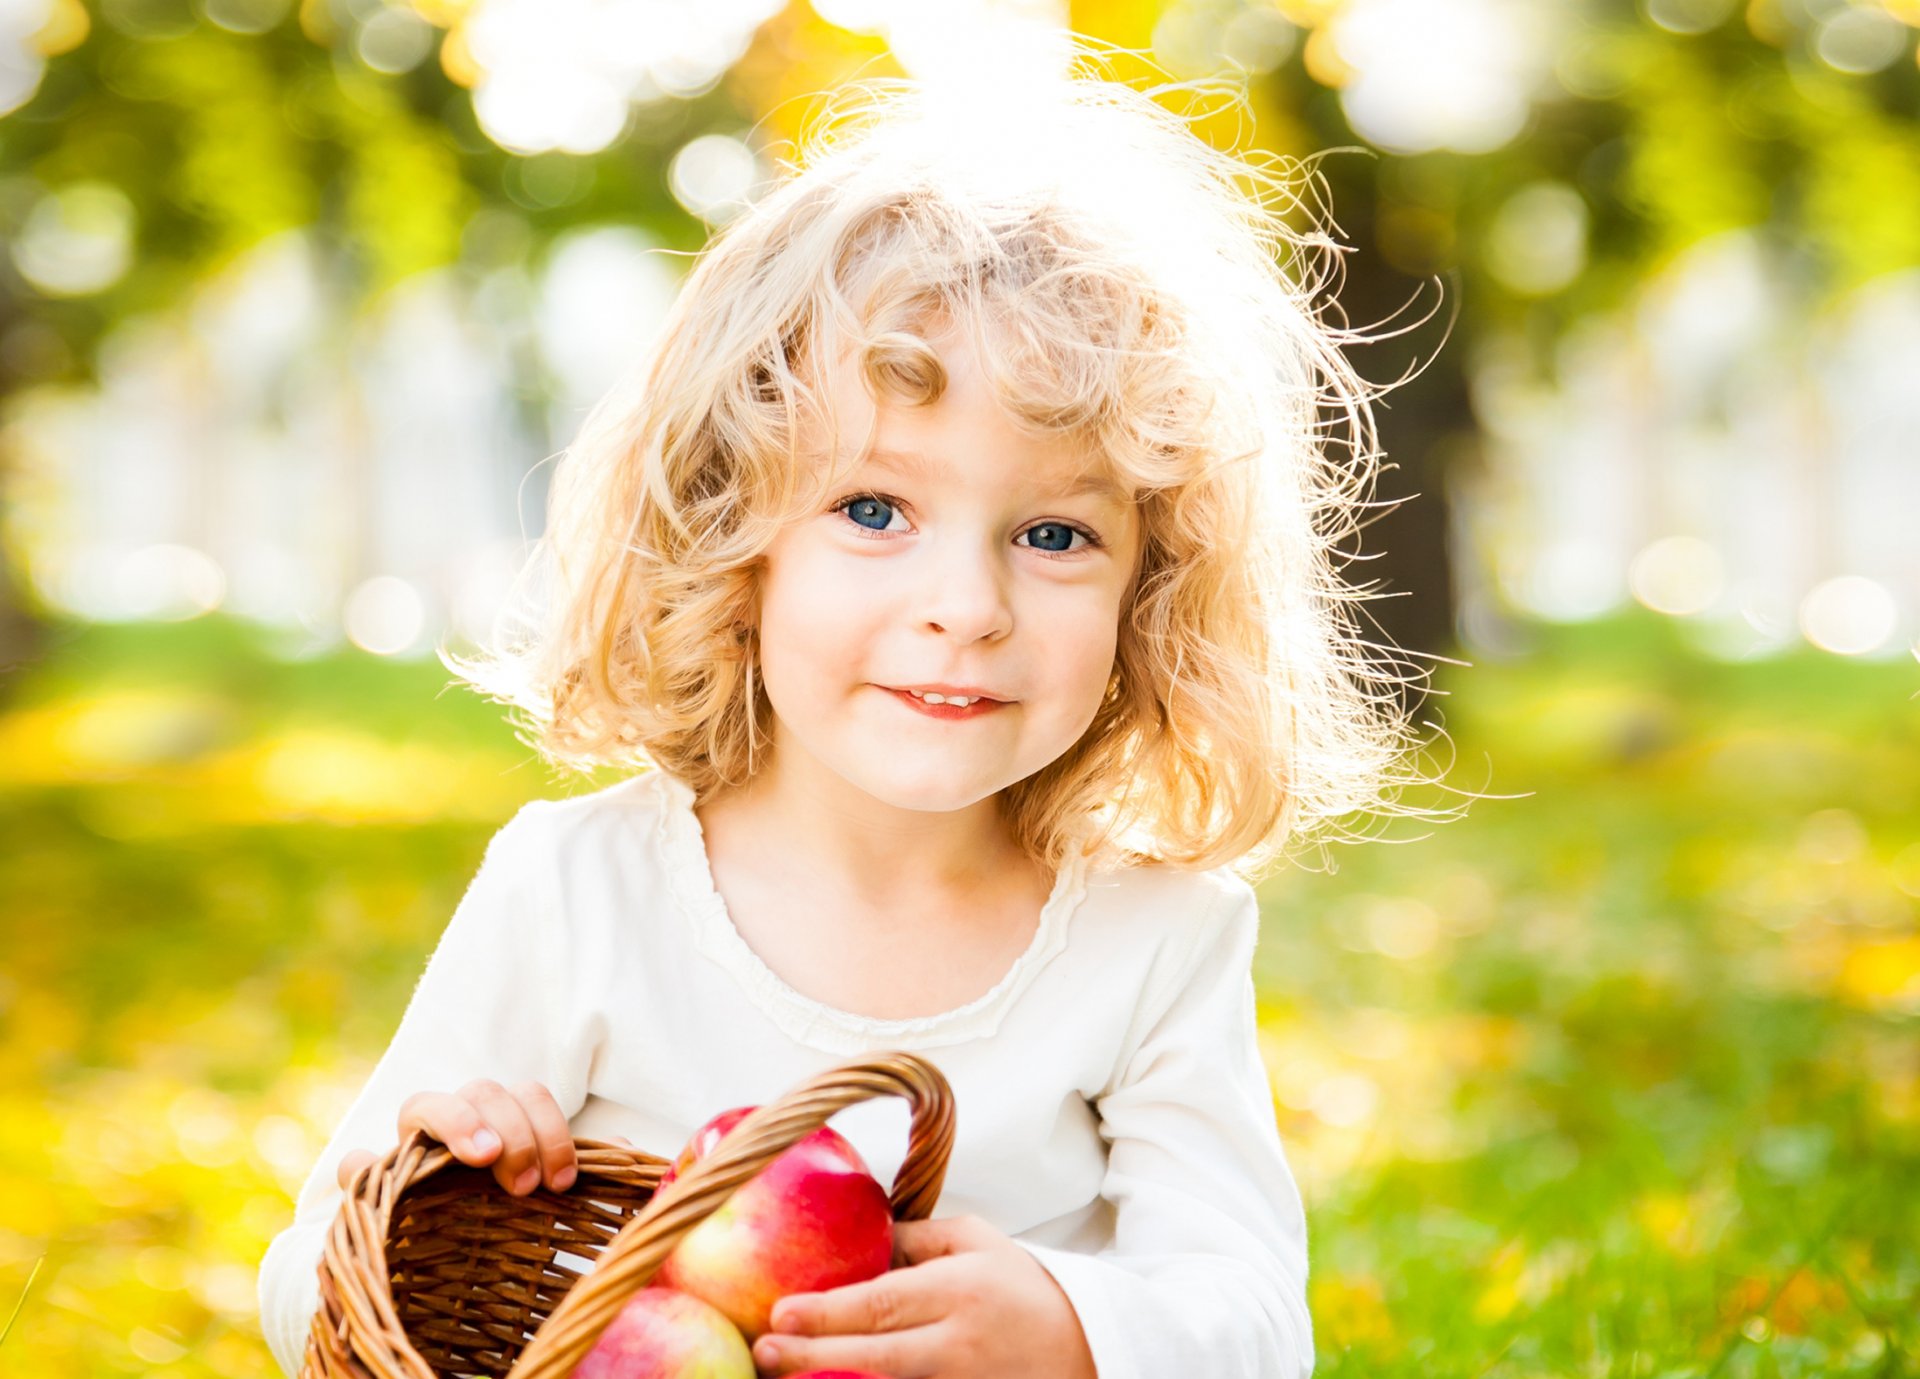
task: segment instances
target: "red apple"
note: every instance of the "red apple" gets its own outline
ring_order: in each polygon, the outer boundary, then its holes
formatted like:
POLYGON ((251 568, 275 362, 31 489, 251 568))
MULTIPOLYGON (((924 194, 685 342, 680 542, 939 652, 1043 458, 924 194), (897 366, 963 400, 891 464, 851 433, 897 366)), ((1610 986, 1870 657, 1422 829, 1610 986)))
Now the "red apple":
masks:
POLYGON ((597 1339, 593 1347, 572 1371, 569 1379, 756 1379, 757 1372, 749 1348, 737 1329, 713 1306, 691 1295, 650 1285, 636 1292, 597 1339))
MULTIPOLYGON (((850 1143, 824 1125, 789 1148, 683 1239, 658 1270, 655 1282, 699 1296, 720 1310, 751 1342, 769 1329, 773 1304, 789 1294, 824 1291, 873 1278, 889 1270, 893 1252, 893 1222, 889 1196, 850 1143)), ((698 1129, 661 1181, 661 1189, 714 1149, 726 1132, 757 1107, 748 1106, 725 1111, 698 1129)))

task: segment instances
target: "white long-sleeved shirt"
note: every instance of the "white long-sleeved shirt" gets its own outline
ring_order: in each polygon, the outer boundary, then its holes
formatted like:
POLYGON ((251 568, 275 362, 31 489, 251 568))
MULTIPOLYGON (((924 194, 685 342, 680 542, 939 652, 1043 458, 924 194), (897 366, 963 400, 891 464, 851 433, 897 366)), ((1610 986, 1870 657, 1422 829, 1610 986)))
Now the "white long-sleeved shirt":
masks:
MULTIPOLYGON (((878 1051, 914 1050, 942 1069, 956 1096, 956 1137, 935 1216, 977 1215, 1014 1239, 1053 1275, 1075 1308, 1101 1379, 1202 1375, 1215 1379, 1294 1379, 1313 1370, 1304 1207, 1283 1151, 1256 1035, 1251 961, 1259 930, 1255 892, 1231 871, 1182 872, 1159 866, 1096 870, 1076 853, 1059 871, 1030 946, 992 990, 961 1007, 930 1017, 879 1020, 831 1008, 792 989, 744 943, 715 888, 690 788, 665 772, 648 772, 588 795, 527 804, 498 831, 424 969, 392 1041, 300 1189, 293 1222, 270 1243, 258 1275, 263 1333, 283 1370, 296 1376, 319 1298, 317 1272, 325 1236, 342 1199, 336 1165, 350 1150, 393 1148, 400 1104, 418 1090, 454 1091, 475 1078, 543 1083, 581 1138, 623 1138, 670 1159, 699 1125, 728 1106, 764 1103, 827 1067, 878 1051)), ((908 1107, 896 1097, 849 1106, 831 1122, 889 1184, 907 1148, 908 1107)))

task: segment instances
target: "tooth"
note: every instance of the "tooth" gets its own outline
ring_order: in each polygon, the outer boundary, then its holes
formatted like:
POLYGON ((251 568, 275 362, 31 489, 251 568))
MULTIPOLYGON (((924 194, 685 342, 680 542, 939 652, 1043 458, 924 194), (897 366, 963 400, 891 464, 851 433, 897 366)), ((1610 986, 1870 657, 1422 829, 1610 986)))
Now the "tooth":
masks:
POLYGON ((936 692, 928 692, 922 696, 926 702, 934 704, 942 704, 948 702, 946 697, 936 692))

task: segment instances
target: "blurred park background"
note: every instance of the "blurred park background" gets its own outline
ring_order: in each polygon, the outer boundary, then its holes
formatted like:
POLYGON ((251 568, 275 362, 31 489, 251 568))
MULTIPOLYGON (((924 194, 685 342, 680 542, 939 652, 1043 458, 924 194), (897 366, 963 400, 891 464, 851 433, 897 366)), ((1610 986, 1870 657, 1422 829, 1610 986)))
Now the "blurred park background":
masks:
POLYGON ((962 0, 0 0, 0 982, 0 1374, 266 1376, 254 1271, 306 1171, 380 1052, 489 835, 524 799, 595 787, 545 774, 490 704, 448 685, 433 649, 484 637, 542 516, 544 465, 651 332, 690 253, 771 175, 812 94, 858 73, 993 84, 1062 28, 1150 55, 1161 79, 1218 76, 1247 97, 1197 127, 1315 163, 1346 253, 1338 303, 1356 328, 1405 327, 1353 359, 1388 395, 1377 419, 1391 463, 1351 574, 1380 633, 1438 668, 1409 694, 1452 786, 1503 797, 1271 879, 1257 978, 1279 1122, 1307 1197, 1323 1376, 1891 1376, 1920 1374, 1920 14, 1917 0, 1171 0, 1017 4, 962 0))

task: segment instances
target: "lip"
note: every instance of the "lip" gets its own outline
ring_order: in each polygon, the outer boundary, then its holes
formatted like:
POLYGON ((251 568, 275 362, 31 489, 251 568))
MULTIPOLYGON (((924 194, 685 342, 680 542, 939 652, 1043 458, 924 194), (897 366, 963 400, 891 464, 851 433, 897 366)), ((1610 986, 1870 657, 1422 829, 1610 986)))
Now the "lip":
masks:
POLYGON ((985 716, 1009 705, 1005 701, 983 698, 963 707, 949 703, 933 704, 924 701, 904 690, 881 687, 894 699, 919 715, 949 721, 963 721, 985 716))
POLYGON ((925 684, 921 685, 896 687, 890 686, 882 687, 904 693, 937 693, 949 698, 956 696, 966 697, 970 699, 983 699, 1000 703, 1011 702, 1002 697, 991 693, 978 686, 957 686, 941 684, 925 684))

